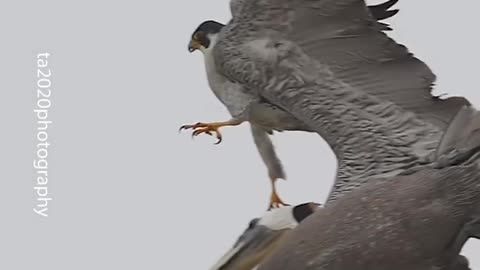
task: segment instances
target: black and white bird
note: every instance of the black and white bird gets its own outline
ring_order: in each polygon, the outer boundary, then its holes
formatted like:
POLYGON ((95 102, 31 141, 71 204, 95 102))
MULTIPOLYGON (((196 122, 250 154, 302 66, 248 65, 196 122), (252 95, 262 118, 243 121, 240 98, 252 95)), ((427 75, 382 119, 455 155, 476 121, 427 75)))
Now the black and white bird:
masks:
POLYGON ((283 241, 288 233, 307 217, 322 207, 319 204, 311 202, 293 206, 288 206, 267 211, 263 216, 251 220, 248 226, 235 243, 230 250, 226 252, 210 270, 250 270, 255 269, 271 255, 283 241))
MULTIPOLYGON (((204 21, 193 33, 188 47, 190 52, 200 50, 203 54, 209 86, 218 99, 225 105, 232 117, 230 120, 222 122, 206 123, 200 123, 182 126, 181 129, 193 129, 194 136, 204 133, 217 136, 219 144, 222 138, 219 128, 227 126, 235 126, 247 121, 249 121, 254 142, 261 157, 267 168, 272 187, 272 192, 270 198, 270 208, 286 205, 277 194, 275 183, 277 179, 287 179, 281 162, 276 153, 272 142, 269 136, 275 131, 299 131, 314 132, 311 128, 285 110, 258 95, 253 95, 244 89, 242 85, 233 82, 219 70, 215 62, 213 53, 219 34, 225 26, 217 21, 204 21)), ((398 10, 390 8, 396 4, 398 0, 390 0, 382 4, 369 6, 369 11, 376 21, 374 27, 380 31, 387 31, 392 29, 388 25, 379 21, 395 16, 398 10)), ((320 32, 323 26, 318 26, 320 32)))

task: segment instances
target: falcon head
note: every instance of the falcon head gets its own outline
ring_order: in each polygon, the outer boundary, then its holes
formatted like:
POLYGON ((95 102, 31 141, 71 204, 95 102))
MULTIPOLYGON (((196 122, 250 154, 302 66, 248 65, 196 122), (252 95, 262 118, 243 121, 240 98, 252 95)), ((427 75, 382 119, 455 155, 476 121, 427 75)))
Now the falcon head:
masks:
POLYGON ((287 233, 293 229, 302 221, 320 208, 320 205, 315 203, 307 203, 295 206, 288 206, 274 209, 267 212, 260 218, 256 218, 251 221, 246 229, 238 239, 230 250, 225 253, 225 255, 209 270, 254 269, 268 258, 277 248, 282 242, 287 233))
POLYGON ((211 20, 204 22, 198 26, 191 36, 191 40, 188 47, 189 52, 192 52, 198 49, 203 52, 213 47, 215 41, 218 34, 225 25, 215 21, 211 20))

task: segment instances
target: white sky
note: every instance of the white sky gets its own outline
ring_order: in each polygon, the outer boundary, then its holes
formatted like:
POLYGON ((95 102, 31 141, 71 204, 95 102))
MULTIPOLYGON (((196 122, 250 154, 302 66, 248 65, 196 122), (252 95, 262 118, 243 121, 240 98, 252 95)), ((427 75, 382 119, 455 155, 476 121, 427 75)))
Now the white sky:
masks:
MULTIPOLYGON (((0 10, 0 25, 4 26, 2 71, 1 90, 6 96, 0 116, 6 128, 0 135, 4 144, 0 158, 6 181, 1 181, 0 210, 3 214, 0 235, 1 269, 131 269, 208 269, 231 244, 252 218, 262 214, 267 205, 270 188, 266 172, 251 139, 247 124, 223 130, 224 142, 214 147, 212 137, 199 137, 192 141, 187 133, 179 135, 177 127, 188 122, 228 120, 228 113, 208 89, 201 53, 188 54, 187 45, 192 31, 204 20, 211 19, 226 22, 229 16, 228 1, 159 1, 139 1, 122 4, 112 1, 85 1, 72 4, 59 1, 17 1, 0 10), (49 187, 53 197, 48 220, 32 215, 34 174, 31 166, 36 142, 32 110, 35 99, 35 54, 46 50, 52 54, 50 61, 53 84, 50 138, 52 146, 50 152, 49 187)), ((438 93, 467 96, 474 104, 480 104, 480 92, 476 90, 480 41, 477 34, 479 2, 459 0, 457 6, 450 1, 423 0, 399 0, 400 12, 392 22, 395 31, 391 35, 430 65, 438 76, 438 93)), ((273 137, 286 169, 289 181, 279 184, 281 194, 287 202, 294 204, 310 201, 323 202, 332 184, 336 166, 333 154, 319 137, 313 134, 283 133, 273 137)), ((480 270, 480 241, 470 241, 465 250, 473 269, 480 270)))

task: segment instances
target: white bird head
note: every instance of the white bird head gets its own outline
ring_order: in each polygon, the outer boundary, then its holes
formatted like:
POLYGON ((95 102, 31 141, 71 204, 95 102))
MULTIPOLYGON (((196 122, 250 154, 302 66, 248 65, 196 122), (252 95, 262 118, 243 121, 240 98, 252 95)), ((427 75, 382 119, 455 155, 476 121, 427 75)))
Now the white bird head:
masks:
POLYGON ((248 270, 255 269, 274 252, 288 232, 295 228, 298 224, 317 210, 320 209, 319 204, 313 203, 307 203, 295 206, 288 206, 275 209, 268 211, 260 218, 256 218, 251 221, 246 229, 238 239, 230 250, 226 252, 210 270, 248 270))

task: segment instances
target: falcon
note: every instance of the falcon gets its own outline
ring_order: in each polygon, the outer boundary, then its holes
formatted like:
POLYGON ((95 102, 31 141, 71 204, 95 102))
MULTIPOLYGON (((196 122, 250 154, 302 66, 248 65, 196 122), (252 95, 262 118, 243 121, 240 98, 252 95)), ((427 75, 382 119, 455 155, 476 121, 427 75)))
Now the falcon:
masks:
MULTIPOLYGON (((184 125, 179 129, 193 129, 192 135, 197 136, 201 134, 216 135, 218 144, 223 140, 219 128, 230 126, 237 126, 246 121, 250 122, 251 133, 259 154, 267 168, 272 190, 270 197, 269 209, 286 205, 277 193, 275 183, 279 179, 287 179, 282 164, 275 151, 274 146, 269 136, 275 131, 279 132, 286 131, 298 131, 313 132, 313 130, 284 109, 271 103, 260 96, 251 95, 242 85, 232 82, 218 70, 212 53, 218 40, 218 36, 225 25, 218 22, 209 20, 204 22, 193 32, 188 48, 190 52, 200 50, 203 54, 209 86, 218 99, 225 105, 232 117, 230 120, 210 123, 201 122, 191 125, 184 125)), ((397 0, 390 0, 382 4, 369 6, 369 11, 376 21, 374 26, 382 31, 392 30, 388 25, 379 21, 395 16, 398 10, 388 10, 399 1, 397 0)))
POLYGON ((249 98, 243 107, 249 108, 261 100, 279 107, 325 139, 336 155, 338 162, 337 177, 324 211, 317 211, 294 229, 286 241, 259 269, 263 270, 286 269, 452 269, 463 241, 456 241, 464 226, 470 227, 467 237, 478 236, 478 229, 474 225, 478 223, 480 196, 479 182, 480 115, 464 97, 441 98, 430 94, 436 77, 426 64, 384 33, 362 0, 232 0, 230 4, 233 18, 219 33, 211 52, 215 70, 226 78, 226 84, 249 98))
POLYGON ((277 106, 318 134, 327 142, 337 157, 338 166, 336 180, 327 201, 331 202, 371 180, 393 177, 415 166, 432 162, 439 143, 451 121, 461 108, 470 104, 464 97, 441 98, 430 93, 436 77, 427 65, 409 52, 407 48, 387 36, 362 0, 232 0, 230 4, 233 18, 218 34, 210 54, 216 72, 222 75, 226 89, 231 89, 231 95, 243 95, 242 104, 235 102, 242 110, 250 113, 255 110, 259 100, 277 106))

